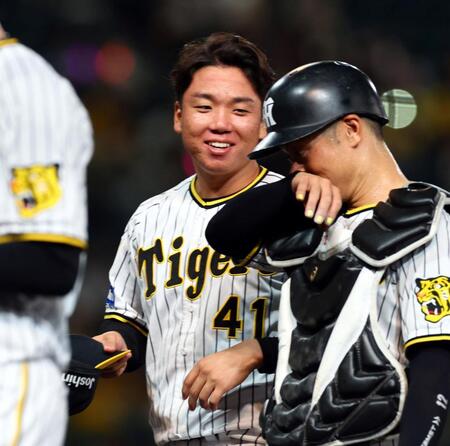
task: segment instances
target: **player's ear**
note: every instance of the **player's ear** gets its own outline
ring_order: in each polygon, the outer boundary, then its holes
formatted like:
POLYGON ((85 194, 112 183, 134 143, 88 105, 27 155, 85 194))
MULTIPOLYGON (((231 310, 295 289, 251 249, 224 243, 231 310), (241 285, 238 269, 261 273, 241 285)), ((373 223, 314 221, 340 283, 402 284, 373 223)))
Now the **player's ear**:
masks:
POLYGON ((181 133, 182 128, 181 121, 182 111, 182 107, 180 101, 176 101, 174 105, 173 126, 175 132, 177 133, 181 133))
POLYGON ((361 140, 362 122, 361 118, 355 114, 350 114, 343 117, 341 121, 343 125, 342 128, 345 137, 347 141, 351 147, 357 147, 361 140))

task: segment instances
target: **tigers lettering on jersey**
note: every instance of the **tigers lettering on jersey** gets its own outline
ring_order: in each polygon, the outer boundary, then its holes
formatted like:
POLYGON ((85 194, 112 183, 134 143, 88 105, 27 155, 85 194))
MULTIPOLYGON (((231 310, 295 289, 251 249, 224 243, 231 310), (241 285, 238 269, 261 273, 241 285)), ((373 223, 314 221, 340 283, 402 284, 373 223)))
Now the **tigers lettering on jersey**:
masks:
MULTIPOLYGON (((181 249, 184 241, 182 236, 177 236, 171 241, 169 253, 164 254, 164 250, 163 241, 159 238, 154 241, 153 245, 148 248, 139 248, 137 259, 140 277, 144 279, 146 286, 146 298, 151 299, 157 291, 157 288, 155 276, 157 265, 162 264, 167 261, 169 268, 169 275, 165 283, 165 288, 172 288, 182 285, 186 279, 190 280, 192 284, 186 288, 185 297, 191 300, 195 300, 201 296, 207 275, 210 272, 213 277, 220 277, 226 274, 235 275, 243 275, 248 273, 248 267, 234 265, 230 257, 226 256, 215 251, 208 246, 191 250, 187 255, 186 268, 186 275, 181 270, 181 260, 182 254, 181 249)), ((263 274, 274 274, 272 273, 260 273, 263 274)))
POLYGON ((171 189, 142 203, 132 217, 125 231, 109 275, 111 287, 106 304, 105 319, 114 319, 131 325, 147 337, 146 361, 148 393, 151 397, 150 419, 156 442, 162 443, 199 438, 236 430, 255 429, 257 438, 259 432, 258 427, 259 411, 271 391, 272 376, 253 371, 238 388, 224 396, 222 406, 212 412, 198 406, 194 411, 190 411, 180 392, 182 379, 200 358, 225 349, 241 341, 261 336, 276 336, 279 297, 284 275, 258 271, 248 266, 236 266, 229 257, 215 251, 209 246, 204 232, 210 220, 228 200, 252 187, 278 181, 281 176, 263 169, 256 179, 240 192, 220 199, 203 200, 195 190, 195 177, 187 178, 171 189))

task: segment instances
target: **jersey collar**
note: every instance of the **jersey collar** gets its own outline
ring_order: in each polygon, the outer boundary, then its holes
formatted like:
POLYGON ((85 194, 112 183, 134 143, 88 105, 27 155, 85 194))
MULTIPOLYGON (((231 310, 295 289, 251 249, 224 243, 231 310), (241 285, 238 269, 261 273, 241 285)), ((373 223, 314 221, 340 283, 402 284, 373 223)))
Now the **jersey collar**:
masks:
POLYGON ((374 209, 376 206, 376 204, 374 203, 370 203, 372 204, 369 204, 361 206, 351 209, 347 210, 344 214, 344 217, 351 217, 357 214, 370 210, 374 209))
POLYGON ((229 200, 252 188, 264 178, 268 171, 265 167, 261 167, 261 171, 253 181, 245 187, 239 191, 230 195, 223 197, 211 199, 203 199, 198 193, 196 188, 196 184, 197 176, 194 176, 191 181, 189 189, 192 197, 196 203, 205 208, 209 208, 217 206, 224 203, 229 200))
POLYGON ((1 39, 0 42, 0 47, 3 47, 11 44, 18 43, 18 39, 14 38, 7 38, 5 39, 1 39))

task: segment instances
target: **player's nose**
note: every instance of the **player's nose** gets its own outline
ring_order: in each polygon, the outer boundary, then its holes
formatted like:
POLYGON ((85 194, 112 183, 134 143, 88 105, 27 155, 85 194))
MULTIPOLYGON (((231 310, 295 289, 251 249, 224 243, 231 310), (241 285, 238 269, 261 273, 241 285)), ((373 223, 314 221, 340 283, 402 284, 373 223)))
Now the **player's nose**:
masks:
POLYGON ((229 112, 225 109, 221 108, 217 108, 211 116, 210 127, 209 125, 211 131, 220 133, 229 132, 232 130, 231 117, 229 112))

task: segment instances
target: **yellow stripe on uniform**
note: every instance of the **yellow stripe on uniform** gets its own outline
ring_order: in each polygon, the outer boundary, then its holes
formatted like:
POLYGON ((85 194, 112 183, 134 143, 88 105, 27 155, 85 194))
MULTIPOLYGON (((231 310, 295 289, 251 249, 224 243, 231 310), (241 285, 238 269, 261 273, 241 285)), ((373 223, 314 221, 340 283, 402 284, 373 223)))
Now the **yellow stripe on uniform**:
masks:
POLYGON ((18 39, 14 38, 6 38, 8 39, 4 39, 0 40, 0 47, 6 46, 11 44, 19 42, 18 41, 18 39))
POLYGON ((428 342, 443 341, 450 341, 450 335, 430 335, 432 336, 427 336, 423 337, 415 338, 405 343, 404 348, 405 350, 409 347, 416 344, 428 342))
POLYGON ((255 246, 254 246, 244 259, 236 263, 234 262, 236 266, 246 266, 252 259, 257 253, 260 249, 261 247, 261 243, 259 243, 255 246))
POLYGON ((346 211, 344 215, 348 216, 353 215, 360 212, 370 209, 374 208, 377 205, 372 203, 373 204, 369 204, 365 205, 355 208, 346 211))
POLYGON ((88 245, 86 241, 77 238, 60 235, 51 234, 35 233, 26 233, 22 234, 11 234, 0 236, 0 244, 4 244, 8 243, 32 241, 41 242, 60 243, 69 245, 83 249, 86 249, 88 245))
POLYGON ((147 337, 148 333, 136 324, 132 322, 127 319, 120 316, 116 314, 106 314, 104 317, 104 319, 115 319, 119 321, 130 325, 146 337, 147 337))
POLYGON ((16 411, 17 426, 15 434, 13 438, 12 446, 17 446, 19 443, 22 426, 22 423, 25 399, 28 391, 29 379, 29 368, 28 363, 25 362, 21 364, 21 389, 16 411))
POLYGON ((250 189, 255 185, 267 174, 268 170, 263 167, 257 177, 249 184, 246 187, 231 195, 213 200, 208 200, 206 201, 201 198, 196 189, 196 183, 197 177, 194 177, 190 185, 190 189, 193 196, 199 204, 205 207, 212 206, 225 202, 241 194, 250 189))

